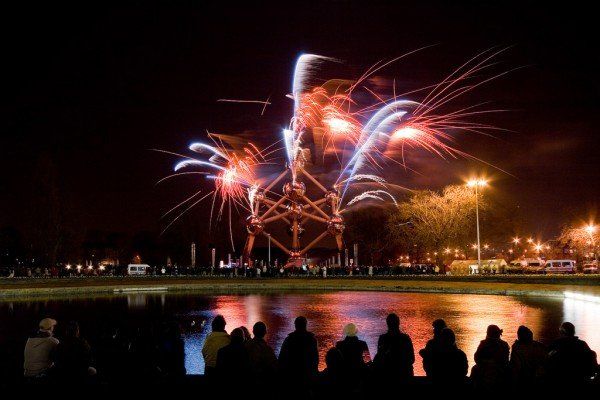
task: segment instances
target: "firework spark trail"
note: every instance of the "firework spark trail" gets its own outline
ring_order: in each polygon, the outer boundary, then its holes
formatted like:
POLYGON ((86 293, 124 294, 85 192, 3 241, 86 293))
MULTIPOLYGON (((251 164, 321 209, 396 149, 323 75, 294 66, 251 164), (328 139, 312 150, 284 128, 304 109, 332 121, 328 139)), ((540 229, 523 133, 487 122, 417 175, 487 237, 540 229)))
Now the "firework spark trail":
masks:
POLYGON ((369 199, 375 199, 379 200, 384 201, 383 196, 388 196, 397 207, 396 200, 392 194, 387 191, 383 190, 369 190, 371 191, 366 191, 356 196, 348 202, 346 207, 349 207, 353 205, 362 200, 369 199))
POLYGON ((179 214, 161 231, 161 235, 180 218, 187 212, 208 197, 214 193, 211 191, 201 198, 193 203, 183 211, 179 214))
MULTIPOLYGON (((381 60, 373 65, 356 80, 332 79, 316 85, 315 74, 325 62, 340 62, 333 58, 312 54, 301 54, 296 61, 292 79, 292 92, 289 96, 293 101, 293 112, 288 127, 281 131, 281 139, 272 141, 267 147, 258 147, 244 139, 208 133, 214 145, 198 142, 190 145, 188 150, 208 158, 201 159, 167 151, 157 150, 182 158, 174 167, 176 173, 163 178, 160 182, 183 174, 201 174, 214 181, 214 189, 202 199, 212 194, 210 225, 219 198, 218 218, 227 206, 232 244, 233 240, 231 228, 232 208, 242 207, 253 215, 258 193, 282 196, 263 187, 268 175, 261 175, 258 168, 268 164, 280 164, 269 159, 282 150, 294 184, 299 171, 315 156, 306 144, 318 145, 322 154, 322 165, 332 154, 339 165, 338 174, 333 186, 340 196, 337 211, 341 210, 347 190, 363 185, 379 185, 388 190, 390 186, 383 177, 365 170, 380 170, 391 161, 407 169, 405 150, 424 150, 441 157, 465 157, 482 161, 452 147, 453 137, 449 132, 456 130, 487 135, 498 128, 487 124, 468 121, 474 116, 506 110, 480 109, 486 102, 445 112, 440 111, 457 98, 509 72, 505 72, 486 78, 477 78, 476 75, 488 72, 495 64, 494 59, 507 49, 489 49, 476 55, 460 66, 438 83, 397 94, 395 78, 390 95, 379 93, 369 87, 369 80, 375 73, 407 56, 431 46, 425 46, 389 60, 381 60), (420 93, 425 94, 419 102, 406 97, 420 93), (370 104, 365 104, 365 95, 374 99, 370 104), (200 171, 177 172, 194 167, 200 171), (317 127, 320 136, 317 144, 317 127)), ((396 204, 394 196, 386 190, 365 190, 351 199, 344 207, 349 207, 367 199, 385 201, 389 198, 396 204)), ((261 116, 271 102, 270 94, 267 100, 219 99, 217 102, 263 104, 261 116)), ((198 196, 199 191, 167 212, 165 216, 188 204, 198 196)), ((184 213, 198 203, 194 202, 184 213)), ((166 227, 171 226, 181 214, 166 227)))
POLYGON ((363 181, 368 180, 381 185, 384 186, 387 184, 386 180, 380 176, 368 174, 358 174, 340 182, 339 183, 340 185, 350 181, 363 181))
MULTIPOLYGON (((371 149, 377 139, 382 127, 394 118, 401 119, 407 112, 405 108, 416 105, 415 102, 407 100, 397 100, 383 107, 371 117, 362 129, 357 148, 352 157, 340 175, 338 182, 351 167, 350 177, 354 175, 362 166, 365 158, 364 154, 371 149)), ((342 193, 342 200, 348 189, 348 185, 347 183, 342 193)))

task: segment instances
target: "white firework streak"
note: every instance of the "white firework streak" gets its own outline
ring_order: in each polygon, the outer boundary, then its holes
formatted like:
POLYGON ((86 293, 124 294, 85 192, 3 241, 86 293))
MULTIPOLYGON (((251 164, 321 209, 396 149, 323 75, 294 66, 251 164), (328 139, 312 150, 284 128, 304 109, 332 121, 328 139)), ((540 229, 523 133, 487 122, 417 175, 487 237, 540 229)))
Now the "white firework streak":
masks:
POLYGON ((253 185, 247 189, 248 191, 248 197, 250 205, 250 209, 253 210, 254 208, 254 203, 255 197, 259 187, 257 184, 255 184, 253 185))
POLYGON ((384 190, 370 190, 372 191, 367 191, 360 194, 353 198, 346 206, 351 206, 356 203, 363 200, 368 199, 374 199, 384 201, 381 195, 385 195, 390 197, 397 207, 397 203, 392 194, 384 190))
POLYGON ((369 180, 379 184, 382 186, 386 187, 386 180, 380 176, 367 174, 357 174, 341 182, 339 184, 352 181, 360 181, 369 180))

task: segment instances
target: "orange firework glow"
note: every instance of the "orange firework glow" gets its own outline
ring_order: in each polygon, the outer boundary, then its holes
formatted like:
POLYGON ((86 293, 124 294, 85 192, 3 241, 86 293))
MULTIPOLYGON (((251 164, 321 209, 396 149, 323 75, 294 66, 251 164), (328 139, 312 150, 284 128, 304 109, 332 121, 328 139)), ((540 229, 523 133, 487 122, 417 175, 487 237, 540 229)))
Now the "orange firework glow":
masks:
MULTIPOLYGON (((397 204, 385 177, 378 175, 392 170, 383 167, 392 163, 406 168, 405 151, 425 150, 441 157, 472 157, 451 146, 454 131, 484 133, 496 129, 492 126, 470 121, 471 117, 500 110, 482 110, 479 105, 448 109, 453 100, 504 73, 478 80, 482 73, 494 65, 494 58, 506 49, 490 50, 473 57, 437 84, 399 94, 395 82, 386 93, 381 90, 382 85, 373 85, 375 73, 404 56, 375 64, 355 81, 341 79, 317 80, 312 77, 322 63, 338 61, 330 58, 311 54, 303 54, 297 60, 294 72, 292 93, 288 95, 294 102, 293 113, 287 127, 282 127, 282 139, 262 138, 269 144, 261 151, 244 137, 209 134, 212 144, 193 143, 189 150, 208 157, 198 158, 172 153, 182 158, 175 166, 175 173, 165 178, 188 174, 200 174, 215 182, 208 192, 203 188, 168 211, 165 216, 176 210, 183 209, 167 228, 186 212, 207 197, 213 197, 212 210, 219 198, 218 217, 227 209, 231 227, 232 209, 244 209, 250 214, 247 221, 248 238, 243 256, 248 258, 256 235, 265 234, 266 224, 276 221, 286 222, 294 240, 290 249, 269 235, 274 244, 290 253, 292 258, 300 256, 328 234, 334 235, 339 247, 343 242, 341 236, 344 226, 342 214, 359 204, 376 201, 397 204), (327 225, 327 229, 302 251, 299 238, 304 229, 301 225, 303 217, 327 225), (312 183, 325 194, 323 198, 312 200, 308 198, 306 183, 312 183), (283 183, 283 193, 272 190, 288 174, 291 180, 283 183), (319 165, 320 180, 313 177, 309 169, 319 165), (268 164, 281 167, 266 174, 262 168, 268 164), (266 159, 282 149, 284 158, 266 159), (418 101, 406 99, 421 94, 418 101)), ((263 105, 261 116, 270 102, 270 96, 266 101, 221 99, 223 103, 263 105)))

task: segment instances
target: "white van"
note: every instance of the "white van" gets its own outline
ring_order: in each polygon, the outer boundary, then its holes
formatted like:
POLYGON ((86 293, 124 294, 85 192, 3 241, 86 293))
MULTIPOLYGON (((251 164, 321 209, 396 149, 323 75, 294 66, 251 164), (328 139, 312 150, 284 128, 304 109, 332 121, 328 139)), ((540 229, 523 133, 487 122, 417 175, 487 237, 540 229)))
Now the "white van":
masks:
POLYGON ((532 261, 528 261, 526 265, 523 268, 523 273, 530 274, 535 274, 544 273, 545 271, 545 265, 543 261, 538 259, 533 259, 532 261))
POLYGON ((575 261, 571 260, 547 260, 544 266, 546 273, 575 273, 575 261))
POLYGON ((130 275, 146 275, 148 270, 150 269, 150 266, 146 264, 130 264, 128 265, 127 274, 130 275))

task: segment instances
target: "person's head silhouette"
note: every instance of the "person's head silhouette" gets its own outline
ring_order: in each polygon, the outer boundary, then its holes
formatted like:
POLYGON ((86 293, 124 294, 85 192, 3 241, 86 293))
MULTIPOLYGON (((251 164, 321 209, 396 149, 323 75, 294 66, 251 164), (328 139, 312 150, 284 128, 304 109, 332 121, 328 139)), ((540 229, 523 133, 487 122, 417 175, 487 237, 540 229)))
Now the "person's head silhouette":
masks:
POLYGON ((563 322, 560 327, 560 334, 566 337, 574 337, 575 335, 575 327, 572 323, 568 322, 563 322))
POLYGON ((212 330, 214 332, 221 332, 225 331, 225 327, 226 323, 224 317, 221 315, 217 315, 213 320, 211 324, 212 330))
POLYGON ((306 331, 307 329, 307 320, 304 316, 300 316, 295 319, 294 324, 296 331, 306 331))
POLYGON ((398 315, 394 313, 390 313, 387 317, 386 319, 386 323, 389 331, 395 331, 399 330, 400 322, 398 315))
POLYGON ((253 327, 253 331, 254 337, 259 339, 263 339, 266 334, 267 330, 266 324, 264 322, 260 321, 256 323, 255 323, 253 327))

